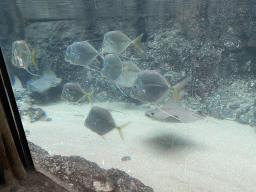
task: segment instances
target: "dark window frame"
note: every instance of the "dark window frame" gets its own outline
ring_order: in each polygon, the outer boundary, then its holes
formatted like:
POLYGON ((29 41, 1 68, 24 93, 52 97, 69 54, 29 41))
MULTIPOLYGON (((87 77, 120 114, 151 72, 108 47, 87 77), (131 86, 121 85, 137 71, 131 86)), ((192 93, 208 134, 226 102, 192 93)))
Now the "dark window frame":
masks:
POLYGON ((9 77, 3 56, 2 52, 0 47, 0 96, 1 100, 11 132, 15 143, 16 148, 22 163, 24 167, 27 171, 30 170, 35 170, 35 169, 30 151, 24 130, 21 120, 21 119, 16 102, 12 89, 11 83, 9 77))

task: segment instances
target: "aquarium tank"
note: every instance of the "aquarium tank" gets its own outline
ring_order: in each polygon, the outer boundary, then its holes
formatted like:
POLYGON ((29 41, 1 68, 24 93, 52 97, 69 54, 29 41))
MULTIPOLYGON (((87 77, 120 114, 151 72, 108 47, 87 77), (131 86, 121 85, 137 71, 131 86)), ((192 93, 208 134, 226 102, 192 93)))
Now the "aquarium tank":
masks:
POLYGON ((55 179, 70 191, 134 191, 159 192, 209 191, 228 192, 255 191, 256 187, 256 64, 256 2, 251 0, 75 0, 51 1, 47 0, 19 0, 15 1, 0 1, 0 45, 4 58, 22 123, 36 169, 51 178, 55 179))

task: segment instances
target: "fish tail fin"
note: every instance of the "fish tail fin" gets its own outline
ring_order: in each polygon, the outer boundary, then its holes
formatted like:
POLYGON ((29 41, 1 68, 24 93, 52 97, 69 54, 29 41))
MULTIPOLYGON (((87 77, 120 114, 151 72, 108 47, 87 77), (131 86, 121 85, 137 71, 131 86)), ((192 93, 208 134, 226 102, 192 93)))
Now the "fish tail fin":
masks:
POLYGON ((90 92, 82 97, 77 101, 73 104, 75 104, 79 103, 84 97, 87 97, 89 101, 91 104, 92 105, 93 105, 92 102, 91 95, 95 92, 93 91, 90 92))
POLYGON ((38 68, 37 64, 35 60, 35 56, 34 58, 35 55, 36 47, 35 47, 30 54, 31 60, 34 67, 38 70, 38 68))
POLYGON ((122 140, 124 140, 124 138, 122 130, 130 124, 132 122, 127 122, 129 123, 126 123, 118 127, 117 128, 119 135, 122 140))
POLYGON ((138 50, 142 51, 141 45, 140 45, 142 38, 143 34, 142 34, 134 40, 132 42, 138 50))
POLYGON ((178 104, 181 105, 181 102, 179 94, 179 90, 183 88, 191 79, 191 77, 189 77, 187 78, 182 81, 178 83, 174 86, 171 88, 173 95, 178 104))
POLYGON ((92 91, 87 94, 86 95, 88 99, 91 104, 92 105, 93 105, 92 101, 91 96, 94 92, 94 90, 92 91))
POLYGON ((186 85, 187 85, 188 82, 191 81, 191 77, 189 77, 187 78, 173 86, 175 89, 179 91, 181 89, 186 85))
POLYGON ((174 87, 172 87, 171 90, 176 101, 178 105, 182 105, 181 102, 181 101, 178 90, 174 87))
POLYGON ((126 82, 128 82, 127 77, 127 71, 129 67, 129 65, 128 65, 124 67, 123 72, 124 77, 126 82))

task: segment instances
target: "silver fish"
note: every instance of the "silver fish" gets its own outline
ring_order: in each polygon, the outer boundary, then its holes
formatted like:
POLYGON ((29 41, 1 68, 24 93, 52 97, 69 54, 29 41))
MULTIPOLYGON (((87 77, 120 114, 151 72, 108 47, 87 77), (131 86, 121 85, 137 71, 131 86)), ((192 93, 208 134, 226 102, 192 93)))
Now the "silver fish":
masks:
POLYGON ((76 42, 68 46, 66 52, 65 57, 65 61, 69 62, 74 65, 85 66, 89 65, 89 64, 99 56, 102 56, 102 53, 100 53, 95 49, 86 41, 81 41, 83 42, 76 42))
POLYGON ((174 123, 189 123, 194 122, 198 120, 202 120, 206 117, 199 112, 193 112, 188 110, 178 103, 174 97, 170 97, 168 101, 166 103, 161 109, 157 108, 149 110, 145 112, 146 117, 151 118, 149 119, 156 120, 161 122, 174 123))
POLYGON ((120 31, 109 31, 111 32, 107 32, 104 36, 103 43, 103 47, 104 52, 115 54, 118 54, 124 51, 130 44, 134 44, 137 49, 140 50, 141 50, 140 44, 142 37, 142 35, 141 35, 134 40, 132 41, 123 33, 120 31))
POLYGON ((191 78, 187 78, 181 82, 176 85, 172 87, 162 74, 154 70, 145 70, 147 71, 143 71, 139 72, 137 77, 134 83, 130 94, 132 98, 142 101, 150 103, 156 103, 167 93, 171 90, 175 99, 177 100, 177 102, 181 104, 180 98, 179 97, 178 90, 185 86, 187 82, 191 80, 191 78))
POLYGON ((115 54, 109 54, 105 56, 102 68, 102 75, 109 79, 110 80, 115 80, 122 74, 123 70, 123 66, 121 61, 119 57, 115 54))
POLYGON ((38 92, 42 93, 51 88, 51 87, 55 87, 60 84, 62 80, 61 78, 57 78, 53 71, 46 65, 44 66, 44 70, 41 77, 37 78, 30 79, 27 83, 29 87, 31 92, 38 92))
POLYGON ((145 71, 140 71, 134 83, 130 94, 132 98, 142 101, 152 103, 154 103, 164 96, 171 87, 167 80, 165 79, 163 75, 158 72, 154 70, 147 70, 145 71))
POLYGON ((33 72, 29 71, 29 67, 33 67, 32 66, 37 70, 38 70, 37 64, 34 57, 36 49, 34 48, 32 52, 30 52, 29 48, 25 40, 20 40, 12 43, 12 64, 17 67, 25 69, 28 72, 33 75, 38 75, 31 73, 33 72))
POLYGON ((122 140, 123 138, 123 136, 122 129, 129 125, 131 122, 126 123, 120 126, 118 126, 116 125, 112 116, 109 111, 105 109, 100 107, 95 106, 93 107, 92 107, 84 123, 85 127, 89 128, 92 131, 96 133, 101 136, 102 136, 108 133, 114 129, 116 128, 118 131, 121 138, 122 140))
POLYGON ((86 96, 91 104, 92 104, 92 102, 91 95, 92 95, 94 91, 88 92, 90 93, 85 93, 85 92, 78 83, 66 83, 63 88, 62 95, 61 93, 61 98, 68 101, 77 103, 83 99, 86 96))

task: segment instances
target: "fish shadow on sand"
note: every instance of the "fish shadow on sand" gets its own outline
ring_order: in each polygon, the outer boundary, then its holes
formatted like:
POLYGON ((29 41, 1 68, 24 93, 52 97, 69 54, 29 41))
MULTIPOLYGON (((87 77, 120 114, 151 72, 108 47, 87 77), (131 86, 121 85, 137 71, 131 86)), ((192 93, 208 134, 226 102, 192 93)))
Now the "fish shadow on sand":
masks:
POLYGON ((154 151, 158 153, 164 154, 177 153, 184 151, 192 151, 199 148, 202 148, 202 146, 196 142, 192 140, 178 135, 173 133, 168 134, 164 133, 162 133, 160 134, 143 140, 143 143, 149 148, 154 151))

